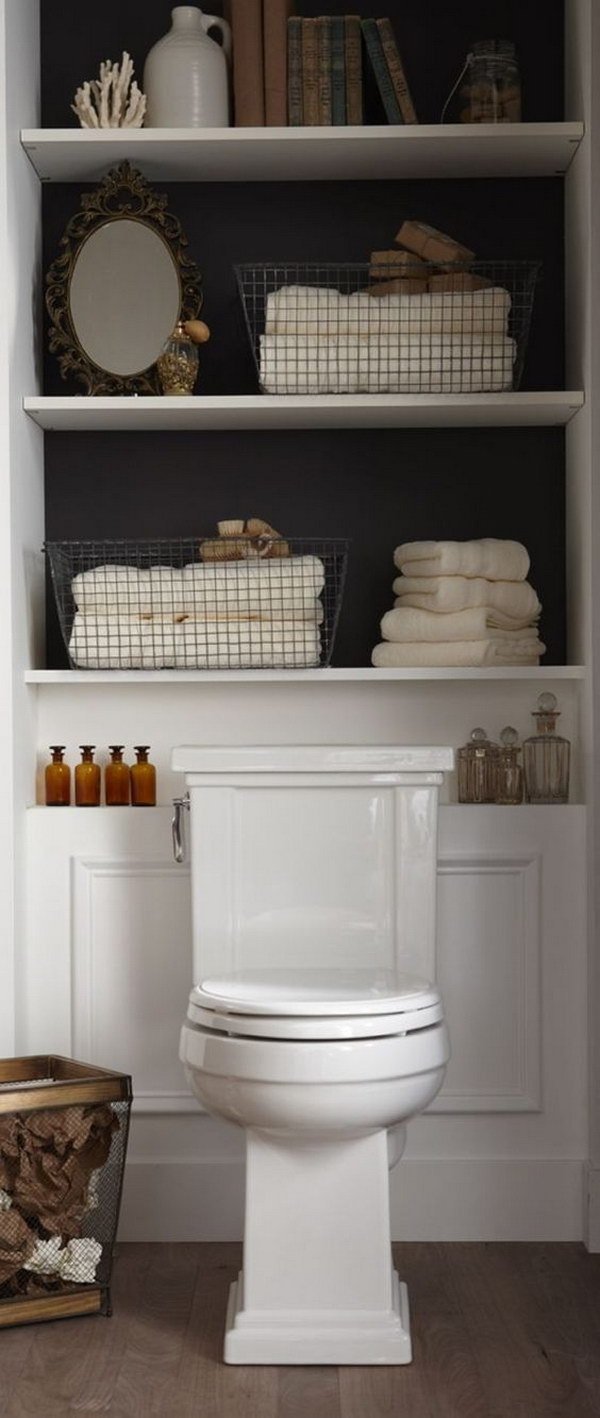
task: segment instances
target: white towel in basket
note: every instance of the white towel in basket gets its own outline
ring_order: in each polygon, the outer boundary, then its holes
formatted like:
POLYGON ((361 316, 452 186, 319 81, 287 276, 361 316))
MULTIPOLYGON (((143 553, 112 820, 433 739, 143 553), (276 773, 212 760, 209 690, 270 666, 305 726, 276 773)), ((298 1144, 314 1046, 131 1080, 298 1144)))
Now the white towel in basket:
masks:
POLYGON ((265 391, 272 394, 331 393, 449 393, 500 392, 512 387, 516 346, 513 340, 478 337, 470 339, 437 335, 422 337, 412 336, 406 340, 373 338, 366 339, 263 335, 260 341, 260 378, 265 391))
POLYGON ((346 295, 336 289, 291 285, 282 287, 267 297, 265 315, 265 334, 275 334, 333 336, 374 336, 442 333, 466 336, 482 333, 495 338, 503 338, 507 332, 511 301, 508 291, 500 286, 469 292, 444 292, 372 297, 366 290, 346 295))
POLYGON ((295 611, 313 612, 325 582, 324 564, 316 555, 284 558, 233 562, 193 563, 181 569, 157 566, 145 570, 132 566, 101 565, 75 577, 70 585, 78 611, 97 616, 174 615, 178 614, 207 615, 218 613, 257 614, 277 618, 295 611))
POLYGON ((78 610, 94 615, 108 616, 118 612, 123 616, 133 616, 143 614, 174 614, 184 611, 183 598, 183 575, 180 569, 169 566, 155 566, 145 569, 127 565, 107 565, 98 566, 78 575, 72 580, 71 589, 78 610))
POLYGON ((149 621, 130 619, 97 619, 78 613, 74 619, 68 650, 75 665, 90 669, 140 669, 183 668, 216 669, 259 668, 304 668, 318 665, 320 660, 321 636, 316 620, 295 622, 283 621, 186 620, 179 622, 165 618, 149 621))

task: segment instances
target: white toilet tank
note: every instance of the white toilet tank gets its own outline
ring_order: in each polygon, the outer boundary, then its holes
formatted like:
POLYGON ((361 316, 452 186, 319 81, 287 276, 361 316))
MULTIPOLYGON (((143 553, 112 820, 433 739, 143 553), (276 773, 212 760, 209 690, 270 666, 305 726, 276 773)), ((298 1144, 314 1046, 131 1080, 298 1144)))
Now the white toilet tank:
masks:
POLYGON ((389 977, 405 972, 434 980, 438 792, 444 772, 453 767, 453 750, 444 747, 340 746, 206 748, 188 745, 173 750, 172 768, 185 774, 191 809, 190 855, 193 899, 194 983, 212 975, 297 967, 315 970, 368 969, 389 977))

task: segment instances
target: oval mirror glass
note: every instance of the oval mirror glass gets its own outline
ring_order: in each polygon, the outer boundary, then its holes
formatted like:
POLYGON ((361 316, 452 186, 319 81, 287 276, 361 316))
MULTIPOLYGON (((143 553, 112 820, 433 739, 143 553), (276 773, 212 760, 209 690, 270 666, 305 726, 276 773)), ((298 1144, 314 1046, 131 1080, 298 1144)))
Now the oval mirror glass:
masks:
POLYGON ((77 340, 88 358, 101 370, 124 377, 140 373, 153 364, 180 317, 182 294, 179 273, 168 245, 156 231, 141 221, 119 217, 98 227, 83 243, 76 256, 69 287, 70 316, 77 340))

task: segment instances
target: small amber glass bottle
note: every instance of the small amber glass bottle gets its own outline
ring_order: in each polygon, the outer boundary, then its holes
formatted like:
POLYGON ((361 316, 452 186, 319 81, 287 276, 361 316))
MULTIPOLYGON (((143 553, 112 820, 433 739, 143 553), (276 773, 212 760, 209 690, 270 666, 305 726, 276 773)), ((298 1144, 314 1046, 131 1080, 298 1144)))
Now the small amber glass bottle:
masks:
POLYGON ((149 746, 134 746, 138 762, 130 768, 131 794, 131 801, 133 806, 156 806, 156 769, 148 760, 149 746))
POLYGON ((101 773, 100 767, 94 762, 93 755, 95 750, 94 746, 81 745, 82 761, 75 767, 75 797, 76 805, 94 807, 100 805, 101 773))
POLYGON ((111 758, 105 769, 105 801, 107 806, 128 806, 130 799, 130 775, 128 765, 123 762, 123 746, 109 746, 111 758))
POLYGON ((71 793, 71 774, 70 767, 62 761, 65 750, 65 746, 51 746, 52 762, 45 767, 45 798, 47 806, 69 806, 71 793))

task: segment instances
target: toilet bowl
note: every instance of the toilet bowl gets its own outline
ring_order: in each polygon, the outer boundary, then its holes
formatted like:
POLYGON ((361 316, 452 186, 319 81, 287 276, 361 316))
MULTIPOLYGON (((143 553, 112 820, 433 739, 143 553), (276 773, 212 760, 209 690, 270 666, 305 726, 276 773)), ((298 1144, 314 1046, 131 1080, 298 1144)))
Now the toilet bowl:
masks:
POLYGON ((440 769, 451 765, 450 750, 233 750, 229 764, 225 750, 176 750, 173 766, 185 769, 192 807, 192 875, 195 959, 200 966, 181 1033, 180 1054, 190 1088, 206 1111, 245 1128, 247 1159, 243 1270, 230 1291, 224 1353, 226 1362, 245 1364, 399 1364, 411 1361, 408 1298, 391 1264, 388 1169, 402 1155, 405 1121, 427 1108, 441 1087, 450 1050, 440 994, 432 980, 434 932, 436 813, 440 769), (284 793, 291 816, 280 813, 284 793), (425 976, 414 969, 415 964, 430 966, 425 976))

